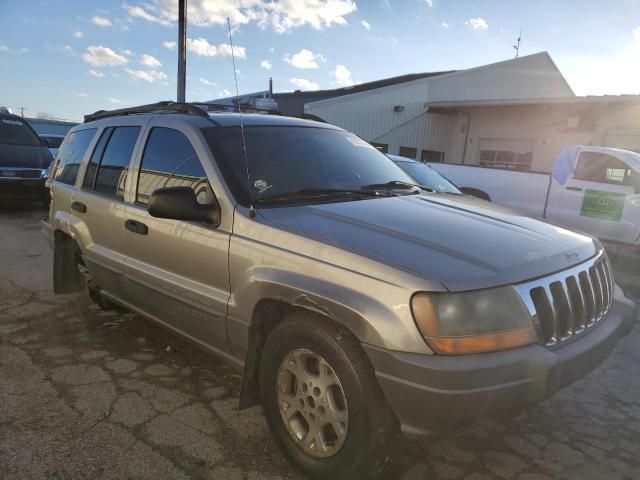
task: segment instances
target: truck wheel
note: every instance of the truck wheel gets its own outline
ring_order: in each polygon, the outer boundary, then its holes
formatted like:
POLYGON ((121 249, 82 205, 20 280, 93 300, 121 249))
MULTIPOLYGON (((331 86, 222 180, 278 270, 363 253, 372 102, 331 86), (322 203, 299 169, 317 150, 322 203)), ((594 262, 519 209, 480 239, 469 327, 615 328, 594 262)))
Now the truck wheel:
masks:
POLYGON ((78 267, 80 260, 78 247, 72 239, 63 234, 57 232, 55 236, 54 247, 53 274, 53 287, 54 293, 59 294, 75 293, 82 291, 84 284, 84 278, 78 267))
POLYGON ((309 312, 296 312, 278 324, 268 338, 263 351, 260 366, 260 394, 267 422, 279 447, 290 460, 312 477, 320 478, 345 479, 370 478, 381 473, 388 461, 390 441, 397 428, 396 423, 377 384, 372 367, 357 341, 345 329, 325 318, 309 312))

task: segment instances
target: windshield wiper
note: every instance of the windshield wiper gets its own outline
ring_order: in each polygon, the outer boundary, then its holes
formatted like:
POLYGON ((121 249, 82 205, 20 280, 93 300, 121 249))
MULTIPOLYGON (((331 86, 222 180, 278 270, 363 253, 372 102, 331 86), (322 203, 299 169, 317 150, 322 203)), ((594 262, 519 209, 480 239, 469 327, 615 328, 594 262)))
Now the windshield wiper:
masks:
POLYGON ((350 189, 343 189, 323 188, 309 187, 294 191, 266 196, 256 199, 256 202, 266 202, 286 200, 301 198, 310 198, 323 196, 340 195, 374 196, 379 195, 374 190, 350 189))
POLYGON ((393 180, 385 183, 370 184, 362 186, 362 190, 390 189, 400 189, 419 188, 426 191, 434 192, 433 188, 418 184, 411 183, 397 180, 393 180))

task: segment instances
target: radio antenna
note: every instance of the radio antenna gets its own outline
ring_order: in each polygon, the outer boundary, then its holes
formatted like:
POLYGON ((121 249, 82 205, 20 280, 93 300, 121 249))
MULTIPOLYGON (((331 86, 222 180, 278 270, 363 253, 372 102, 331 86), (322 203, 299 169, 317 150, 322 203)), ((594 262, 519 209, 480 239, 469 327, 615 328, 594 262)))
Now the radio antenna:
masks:
POLYGON ((239 116, 244 159, 246 172, 248 190, 250 205, 249 214, 251 218, 255 218, 255 212, 254 208, 249 166, 247 152, 244 128, 243 117, 239 94, 234 50, 230 20, 228 16, 227 18, 228 32, 232 59, 236 96, 236 100, 239 116))

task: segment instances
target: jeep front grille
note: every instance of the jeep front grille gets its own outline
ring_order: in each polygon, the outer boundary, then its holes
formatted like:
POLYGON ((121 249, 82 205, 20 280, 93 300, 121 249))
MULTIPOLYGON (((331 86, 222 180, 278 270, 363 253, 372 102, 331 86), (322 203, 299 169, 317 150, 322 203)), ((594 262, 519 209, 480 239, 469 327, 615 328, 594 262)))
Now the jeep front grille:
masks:
POLYGON ((614 283, 611 269, 606 253, 602 252, 594 258, 577 266, 550 276, 515 286, 527 306, 544 344, 549 347, 557 346, 589 330, 600 322, 610 310, 613 300, 614 283))

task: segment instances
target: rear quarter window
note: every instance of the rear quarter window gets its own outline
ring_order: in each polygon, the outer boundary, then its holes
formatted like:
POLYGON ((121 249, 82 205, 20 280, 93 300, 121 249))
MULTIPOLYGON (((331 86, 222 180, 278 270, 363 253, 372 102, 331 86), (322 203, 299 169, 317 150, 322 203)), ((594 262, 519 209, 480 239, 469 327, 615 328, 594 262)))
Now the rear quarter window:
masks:
POLYGON ((71 185, 75 184, 80 164, 97 130, 95 127, 90 129, 80 130, 70 133, 62 144, 58 152, 56 165, 52 176, 53 180, 59 182, 71 185))

